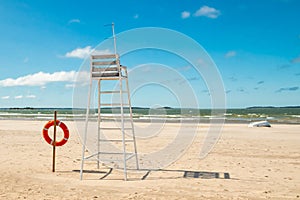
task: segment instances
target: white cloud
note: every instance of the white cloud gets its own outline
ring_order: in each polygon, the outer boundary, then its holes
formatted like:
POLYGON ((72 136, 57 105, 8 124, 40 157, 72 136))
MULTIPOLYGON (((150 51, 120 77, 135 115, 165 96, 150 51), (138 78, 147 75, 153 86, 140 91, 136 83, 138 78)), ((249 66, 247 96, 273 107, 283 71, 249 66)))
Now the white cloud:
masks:
POLYGON ((0 87, 4 87, 23 86, 43 86, 47 84, 47 83, 56 82, 83 82, 87 81, 89 77, 89 73, 87 72, 82 72, 78 73, 74 71, 68 71, 70 72, 63 71, 59 71, 61 72, 55 72, 51 74, 52 73, 39 72, 34 74, 30 74, 25 76, 19 77, 15 79, 9 78, 2 80, 0 80, 0 87))
MULTIPOLYGON (((14 99, 22 99, 23 97, 23 95, 17 95, 19 96, 15 96, 14 99)), ((34 95, 28 95, 24 97, 28 98, 36 98, 36 96, 34 95)), ((10 96, 4 96, 2 97, 0 98, 2 99, 10 99, 10 96)))
POLYGON ((225 54, 225 58, 228 58, 236 56, 236 51, 229 51, 225 54))
POLYGON ((80 20, 78 19, 72 19, 71 20, 70 19, 68 23, 70 24, 75 23, 80 23, 80 20))
POLYGON ((191 17, 190 16, 190 12, 186 11, 183 11, 181 14, 181 18, 184 19, 191 17))
POLYGON ((67 52, 65 55, 65 57, 70 58, 80 58, 82 59, 88 56, 92 53, 93 49, 92 50, 91 46, 89 46, 82 48, 78 48, 70 52, 67 52))
POLYGON ((65 55, 65 57, 70 58, 78 58, 83 59, 88 56, 92 54, 92 53, 95 54, 109 54, 113 53, 108 49, 102 50, 96 50, 91 48, 93 47, 89 46, 87 46, 83 48, 75 48, 77 49, 70 51, 72 52, 67 52, 65 55))
POLYGON ((34 95, 27 95, 26 98, 36 98, 36 96, 34 95))
POLYGON ((18 95, 18 96, 13 97, 16 99, 22 99, 24 97, 22 95, 18 95))
POLYGON ((11 97, 9 96, 5 96, 1 97, 1 99, 9 99, 11 97))
POLYGON ((204 16, 209 18, 213 18, 214 19, 218 17, 221 13, 220 11, 212 7, 204 6, 203 6, 195 12, 194 16, 198 17, 200 16, 204 16))

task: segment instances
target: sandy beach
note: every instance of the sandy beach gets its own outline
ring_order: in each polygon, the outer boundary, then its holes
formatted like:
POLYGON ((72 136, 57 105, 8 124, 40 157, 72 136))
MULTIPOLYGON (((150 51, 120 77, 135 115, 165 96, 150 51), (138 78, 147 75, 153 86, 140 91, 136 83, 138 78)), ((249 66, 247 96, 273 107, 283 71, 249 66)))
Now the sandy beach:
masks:
MULTIPOLYGON (((248 128, 246 124, 225 124, 219 141, 211 153, 204 159, 199 159, 199 148, 202 140, 209 126, 208 124, 201 124, 194 142, 181 158, 164 170, 156 171, 142 171, 138 173, 130 171, 128 175, 129 181, 124 182, 122 171, 114 170, 104 178, 109 169, 102 166, 98 172, 94 171, 84 174, 84 180, 80 181, 79 174, 81 155, 81 144, 74 123, 70 121, 64 122, 70 129, 70 139, 63 147, 57 147, 56 173, 52 173, 52 147, 44 141, 41 132, 43 127, 47 121, 13 120, 0 120, 0 199, 143 199, 300 199, 300 125, 291 125, 275 124, 270 128, 248 128)), ((86 163, 86 169, 96 169, 94 163, 86 163)), ((177 126, 175 122, 164 125, 170 128, 177 126)))

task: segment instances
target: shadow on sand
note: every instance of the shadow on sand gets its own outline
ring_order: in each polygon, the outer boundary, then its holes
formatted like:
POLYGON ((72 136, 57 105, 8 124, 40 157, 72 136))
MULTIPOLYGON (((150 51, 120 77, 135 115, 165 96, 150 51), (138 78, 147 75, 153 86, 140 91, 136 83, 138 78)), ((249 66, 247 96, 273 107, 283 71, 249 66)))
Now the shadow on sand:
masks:
MULTIPOLYGON (((170 179, 187 178, 191 178, 210 179, 230 179, 230 174, 226 172, 215 172, 199 171, 179 170, 158 169, 142 169, 136 170, 128 169, 128 171, 137 172, 142 174, 141 178, 134 178, 134 180, 158 179, 170 179), (162 172, 166 174, 167 175, 161 176, 157 176, 151 177, 150 174, 155 174, 155 172, 162 172)), ((83 170, 83 173, 98 174, 104 174, 98 179, 104 179, 108 177, 114 170, 113 168, 109 168, 108 171, 88 170, 83 170)), ((80 172, 80 170, 71 170, 74 172, 80 172)), ((121 169, 117 169, 115 170, 119 170, 121 169)))

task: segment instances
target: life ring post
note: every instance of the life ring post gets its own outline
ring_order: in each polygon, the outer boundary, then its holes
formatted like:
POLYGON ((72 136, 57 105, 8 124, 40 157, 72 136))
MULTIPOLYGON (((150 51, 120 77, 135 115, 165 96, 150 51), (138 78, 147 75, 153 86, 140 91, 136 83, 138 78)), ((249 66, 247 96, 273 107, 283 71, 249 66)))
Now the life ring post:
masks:
POLYGON ((53 152, 52 167, 52 172, 55 172, 55 161, 56 145, 56 127, 57 123, 56 125, 57 117, 57 111, 54 111, 54 126, 53 141, 53 152))
POLYGON ((56 151, 56 147, 62 146, 67 143, 67 142, 69 138, 69 130, 67 126, 61 121, 57 120, 57 111, 54 111, 54 120, 51 120, 46 123, 42 131, 43 136, 45 140, 48 144, 52 145, 53 150, 52 163, 52 172, 55 172, 55 163, 56 151), (57 127, 59 127, 62 129, 63 133, 64 134, 62 139, 58 141, 57 140, 57 127), (50 138, 48 130, 53 126, 54 126, 53 133, 53 137, 51 137, 50 138))

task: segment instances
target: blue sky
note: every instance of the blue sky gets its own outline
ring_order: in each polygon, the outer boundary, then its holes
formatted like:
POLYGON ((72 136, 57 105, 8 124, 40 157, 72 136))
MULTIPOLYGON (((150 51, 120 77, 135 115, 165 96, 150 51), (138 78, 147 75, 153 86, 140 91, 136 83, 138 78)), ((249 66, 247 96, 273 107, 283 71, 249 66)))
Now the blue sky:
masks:
MULTIPOLYGON (((227 101, 227 107, 231 108, 264 105, 282 106, 289 105, 300 105, 300 0, 229 0, 225 1, 209 0, 167 0, 163 1, 151 0, 133 0, 115 1, 114 5, 111 1, 58 1, 54 0, 32 1, 0 0, 0 107, 72 107, 74 78, 82 63, 85 56, 106 38, 111 36, 111 30, 103 25, 113 22, 116 24, 116 34, 133 28, 150 27, 161 27, 171 29, 182 33, 192 38, 204 47, 216 64, 224 83, 227 101)), ((136 92, 133 98, 133 106, 151 106, 155 104, 178 107, 175 101, 160 88, 146 86, 143 91, 136 92), (145 94, 154 92, 161 98, 145 94)), ((204 83, 187 73, 187 78, 195 89, 202 107, 210 107, 210 100, 204 83)), ((166 55, 162 55, 155 58, 156 63, 166 55)), ((143 59, 143 55, 137 54, 137 60, 143 59)), ((184 63, 177 68, 188 67, 184 63)))

